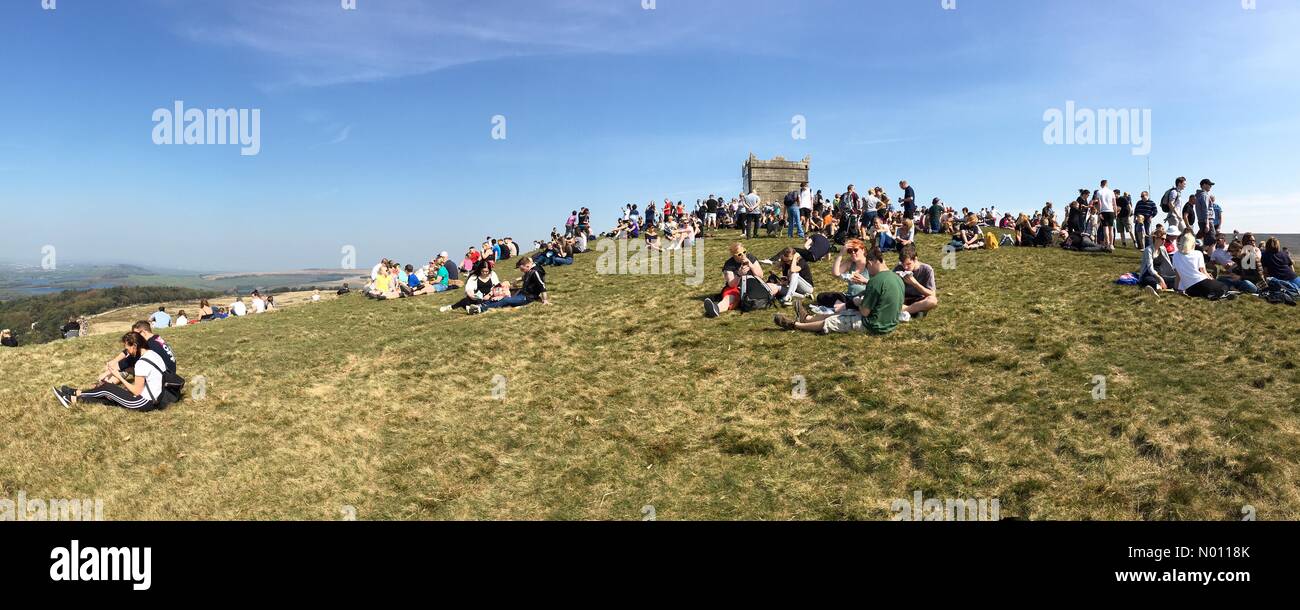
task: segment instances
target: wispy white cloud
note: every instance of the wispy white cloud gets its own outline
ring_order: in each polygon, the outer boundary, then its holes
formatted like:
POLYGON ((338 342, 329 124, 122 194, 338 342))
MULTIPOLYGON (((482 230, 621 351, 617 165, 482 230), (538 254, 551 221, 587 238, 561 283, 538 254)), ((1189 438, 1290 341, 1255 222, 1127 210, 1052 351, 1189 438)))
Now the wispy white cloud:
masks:
POLYGON ((329 142, 330 145, 339 144, 346 141, 349 137, 350 133, 352 129, 352 125, 346 125, 341 129, 336 137, 329 142))
POLYGON ((711 24, 700 16, 713 10, 706 7, 680 8, 671 20, 662 16, 668 9, 643 10, 640 2, 601 0, 554 0, 547 2, 523 2, 516 0, 478 0, 474 2, 425 2, 417 0, 358 0, 356 10, 343 10, 338 3, 315 0, 279 0, 272 2, 233 0, 210 7, 203 14, 187 13, 180 28, 183 35, 200 42, 242 48, 273 58, 289 84, 311 86, 380 80, 427 73, 458 65, 521 56, 581 53, 632 53, 670 45, 711 24), (682 19, 687 9, 693 18, 682 19))

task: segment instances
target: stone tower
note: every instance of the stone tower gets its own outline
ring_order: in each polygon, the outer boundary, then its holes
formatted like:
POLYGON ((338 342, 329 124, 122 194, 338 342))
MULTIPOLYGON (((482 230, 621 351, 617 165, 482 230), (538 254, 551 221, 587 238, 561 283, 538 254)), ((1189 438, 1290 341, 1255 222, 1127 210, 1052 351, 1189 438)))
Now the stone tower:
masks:
POLYGON ((774 201, 780 203, 788 192, 798 189, 803 182, 808 182, 811 157, 807 156, 801 161, 788 161, 779 155, 771 160, 760 160, 752 152, 742 168, 742 187, 746 194, 753 188, 761 198, 764 204, 774 201))

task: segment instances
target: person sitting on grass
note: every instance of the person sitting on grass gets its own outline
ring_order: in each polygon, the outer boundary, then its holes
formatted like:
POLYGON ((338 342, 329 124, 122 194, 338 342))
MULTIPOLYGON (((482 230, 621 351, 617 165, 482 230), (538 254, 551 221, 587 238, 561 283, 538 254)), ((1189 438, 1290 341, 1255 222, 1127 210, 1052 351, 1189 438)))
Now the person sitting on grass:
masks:
POLYGON ((111 363, 106 366, 98 383, 90 390, 77 390, 65 385, 53 390, 55 396, 65 408, 84 400, 104 403, 142 412, 160 408, 160 401, 163 396, 163 374, 166 365, 161 357, 149 348, 145 339, 138 332, 128 332, 121 337, 121 343, 132 364, 133 380, 128 382, 120 370, 111 363))
POLYGON ((445 260, 441 256, 430 262, 426 272, 426 283, 423 294, 427 294, 440 293, 449 290, 451 286, 450 269, 451 265, 447 264, 445 260))
POLYGON ((1289 251, 1281 247, 1280 241, 1275 237, 1270 237, 1265 243, 1260 261, 1263 274, 1270 283, 1280 283, 1300 292, 1300 281, 1295 271, 1294 264, 1289 251))
POLYGON ((486 260, 482 260, 466 281, 464 291, 466 296, 455 304, 442 307, 439 311, 446 312, 463 308, 467 310, 471 306, 477 306, 491 299, 494 289, 501 283, 497 275, 494 271, 494 262, 486 260))
POLYGON ((817 295, 816 303, 822 313, 830 313, 840 311, 849 306, 854 299, 862 294, 869 279, 867 275, 867 249, 863 241, 856 239, 849 239, 832 265, 832 274, 845 281, 847 286, 845 292, 824 292, 817 295))
POLYGON ((923 317, 930 311, 938 307, 939 303, 935 281, 935 275, 932 267, 918 260, 915 245, 909 245, 899 251, 899 264, 892 269, 903 281, 905 290, 903 302, 904 306, 899 319, 904 322, 923 317))
POLYGON ((0 346, 14 348, 18 347, 18 343, 16 338, 10 329, 4 329, 0 334, 0 346))
POLYGON ((659 242, 659 232, 657 226, 653 224, 651 224, 646 227, 644 234, 645 242, 649 250, 661 251, 662 249, 659 242))
POLYGON ((165 307, 160 306, 156 312, 150 316, 150 320, 154 328, 167 328, 171 326, 172 317, 166 313, 165 307))
MULTIPOLYGON (((1220 269, 1215 278, 1231 290, 1234 290, 1248 294, 1258 294, 1259 286, 1245 276, 1249 275, 1254 276, 1258 275, 1258 269, 1251 270, 1245 269, 1242 265, 1242 251, 1243 247, 1241 243, 1234 241, 1227 249, 1228 261, 1219 265, 1220 269)), ((1219 256, 1222 251, 1216 249, 1214 255, 1219 256)), ((1223 241, 1221 233, 1218 240, 1223 241)))
POLYGON ((1176 283, 1177 277, 1171 260, 1164 246, 1164 234, 1162 226, 1157 227, 1143 252, 1141 266, 1135 274, 1138 278, 1138 284, 1153 295, 1158 296, 1160 291, 1169 290, 1169 285, 1176 283))
POLYGON ((202 299, 200 303, 200 321, 208 321, 214 319, 214 311, 207 299, 202 299))
POLYGON ((1228 295, 1228 287, 1208 276, 1203 253, 1196 249, 1196 237, 1191 231, 1184 231, 1178 238, 1178 250, 1173 257, 1173 263, 1178 275, 1178 290, 1188 296, 1213 300, 1217 300, 1228 295))
POLYGON ((808 255, 807 250, 787 247, 776 256, 775 270, 781 272, 779 277, 774 273, 769 279, 769 290, 785 305, 790 305, 793 299, 812 297, 814 290, 811 265, 804 257, 808 255))
POLYGON ((960 250, 976 250, 985 248, 984 235, 980 229, 978 223, 972 214, 961 226, 950 244, 953 249, 960 250))
MULTIPOLYGON (((524 274, 521 283, 521 288, 517 293, 497 299, 490 299, 475 305, 470 305, 466 307, 468 313, 472 315, 500 308, 515 308, 525 306, 537 301, 547 306, 551 305, 545 282, 545 271, 544 267, 537 265, 529 257, 522 257, 516 264, 516 268, 524 274)), ((496 289, 504 289, 508 294, 510 283, 504 283, 496 289)))
POLYGON ((895 233, 896 248, 900 250, 907 246, 915 244, 915 222, 910 218, 904 218, 895 233))
POLYGON ((891 225, 883 215, 876 214, 873 218, 869 226, 871 235, 874 243, 884 251, 894 250, 897 244, 897 240, 891 225))
POLYGON ((782 329, 821 333, 820 334, 865 332, 878 335, 890 333, 898 326, 904 301, 905 286, 899 275, 890 271, 884 262, 881 250, 875 246, 866 253, 867 269, 870 278, 860 299, 855 299, 856 304, 839 313, 810 315, 799 303, 795 303, 797 319, 793 320, 781 314, 774 315, 774 323, 782 329))
POLYGON ((247 307, 244 303, 241 297, 237 297, 235 301, 229 308, 231 316, 242 317, 247 315, 247 307))
POLYGON ((715 318, 724 312, 739 309, 741 298, 741 283, 745 278, 750 276, 762 278, 762 269, 758 260, 753 256, 747 253, 743 243, 736 242, 730 248, 731 256, 723 266, 724 287, 720 295, 716 300, 710 299, 704 299, 705 318, 715 318))
POLYGON ((397 274, 394 272, 393 267, 387 265, 381 269, 366 293, 367 298, 379 300, 384 300, 400 298, 401 294, 398 284, 397 274))
POLYGON ((1241 281, 1248 282, 1259 290, 1267 288, 1268 284, 1260 270, 1262 253, 1255 244, 1255 239, 1252 233, 1247 233, 1242 236, 1241 241, 1233 254, 1234 272, 1241 281))

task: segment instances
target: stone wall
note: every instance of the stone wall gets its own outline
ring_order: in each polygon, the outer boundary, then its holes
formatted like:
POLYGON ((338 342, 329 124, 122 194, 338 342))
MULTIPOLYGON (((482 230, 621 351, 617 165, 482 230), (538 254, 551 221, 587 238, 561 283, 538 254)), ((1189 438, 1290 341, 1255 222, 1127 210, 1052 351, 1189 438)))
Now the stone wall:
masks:
POLYGON ((788 192, 799 189, 802 183, 809 181, 810 157, 806 157, 801 161, 789 161, 780 156, 767 160, 761 160, 751 153, 742 168, 742 189, 747 193, 754 188, 764 204, 774 201, 780 203, 788 192))

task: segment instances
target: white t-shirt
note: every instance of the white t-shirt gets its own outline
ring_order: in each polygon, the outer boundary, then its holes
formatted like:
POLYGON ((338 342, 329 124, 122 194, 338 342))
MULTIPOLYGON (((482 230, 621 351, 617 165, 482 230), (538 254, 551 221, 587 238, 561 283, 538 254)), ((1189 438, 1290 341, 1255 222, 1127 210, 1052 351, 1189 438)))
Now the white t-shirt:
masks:
POLYGON ((1189 288, 1209 278, 1199 270, 1205 266, 1203 253, 1195 250, 1190 254, 1185 254, 1176 251, 1172 261, 1177 272, 1179 280, 1177 290, 1185 292, 1189 288))
POLYGON ((811 193, 810 189, 805 188, 800 191, 799 196, 799 208, 809 210, 813 209, 812 193, 811 193))
POLYGON ((166 370, 165 363, 159 355, 152 351, 146 351, 142 357, 135 363, 133 372, 136 377, 145 379, 143 395, 150 400, 155 400, 161 395, 163 387, 162 371, 166 370))
POLYGON ((266 305, 264 300, 259 298, 255 298, 250 301, 252 306, 254 314, 262 313, 266 311, 266 305))
POLYGON ((188 321, 187 317, 183 316, 179 316, 174 320, 173 325, 177 327, 182 327, 188 325, 188 321))
POLYGON ((382 266, 382 262, 377 264, 372 268, 371 277, 372 281, 378 277, 380 270, 382 266))
POLYGON ((231 313, 236 316, 243 316, 247 314, 247 309, 245 304, 241 301, 238 301, 231 305, 231 313))
POLYGON ((1107 188, 1097 190, 1096 197, 1100 204, 1100 212, 1105 213, 1114 213, 1116 200, 1113 191, 1107 188))

